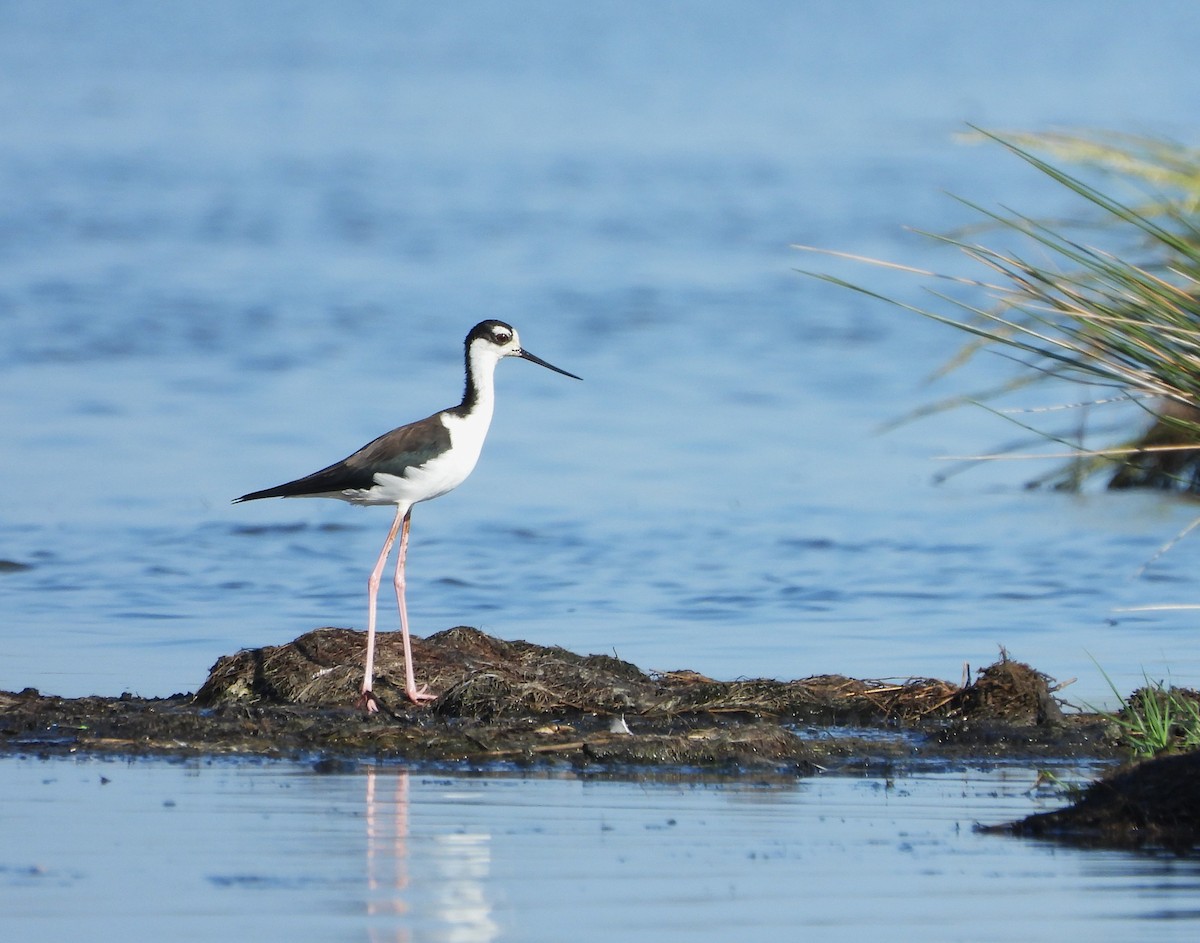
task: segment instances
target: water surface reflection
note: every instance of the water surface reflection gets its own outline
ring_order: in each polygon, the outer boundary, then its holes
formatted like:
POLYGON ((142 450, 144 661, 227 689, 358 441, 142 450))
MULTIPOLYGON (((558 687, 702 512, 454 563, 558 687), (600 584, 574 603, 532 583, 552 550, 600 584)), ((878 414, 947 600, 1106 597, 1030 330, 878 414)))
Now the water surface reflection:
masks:
POLYGON ((373 943, 400 943, 414 939, 408 920, 419 920, 445 927, 447 938, 464 943, 487 943, 498 938, 499 931, 486 890, 491 876, 490 833, 483 831, 462 831, 432 836, 420 865, 426 868, 433 883, 430 898, 415 905, 411 900, 409 833, 410 774, 406 770, 379 772, 373 766, 364 773, 366 835, 368 939, 373 943))
MULTIPOLYGON (((1141 938, 1152 920, 1155 940, 1192 940, 1199 931, 1200 861, 1077 849, 975 834, 974 822, 997 822, 1053 807, 1060 800, 1034 785, 1036 771, 1016 768, 964 769, 897 778, 829 776, 775 783, 739 777, 717 784, 677 778, 623 783, 566 776, 436 775, 388 767, 324 774, 287 764, 234 764, 5 759, 0 760, 0 910, 10 939, 212 940, 520 941, 757 939, 819 932, 824 940, 860 940, 883 934, 933 940, 1087 939, 1099 941, 1141 938)), ((1087 776, 1090 770, 1059 769, 1060 778, 1087 776)))

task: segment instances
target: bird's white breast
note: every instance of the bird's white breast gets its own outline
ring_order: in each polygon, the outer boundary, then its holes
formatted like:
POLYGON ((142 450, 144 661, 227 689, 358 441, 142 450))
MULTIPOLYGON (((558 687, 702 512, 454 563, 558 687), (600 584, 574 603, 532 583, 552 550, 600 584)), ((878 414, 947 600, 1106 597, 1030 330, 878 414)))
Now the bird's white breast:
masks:
POLYGON ((451 448, 421 465, 409 467, 402 476, 379 473, 374 474, 375 485, 358 500, 371 504, 414 504, 441 496, 457 487, 470 475, 478 461, 491 419, 491 408, 477 408, 463 418, 448 412, 441 413, 438 417, 451 436, 451 448))

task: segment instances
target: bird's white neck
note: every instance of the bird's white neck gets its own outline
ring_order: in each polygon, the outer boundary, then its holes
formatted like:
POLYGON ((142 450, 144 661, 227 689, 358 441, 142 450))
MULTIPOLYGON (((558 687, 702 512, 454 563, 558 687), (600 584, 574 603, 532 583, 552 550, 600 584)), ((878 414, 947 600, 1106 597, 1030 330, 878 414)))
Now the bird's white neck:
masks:
POLYGON ((494 409, 495 396, 494 385, 494 374, 499 359, 492 349, 477 343, 466 350, 466 382, 462 403, 453 411, 461 416, 478 416, 486 422, 490 420, 494 409))

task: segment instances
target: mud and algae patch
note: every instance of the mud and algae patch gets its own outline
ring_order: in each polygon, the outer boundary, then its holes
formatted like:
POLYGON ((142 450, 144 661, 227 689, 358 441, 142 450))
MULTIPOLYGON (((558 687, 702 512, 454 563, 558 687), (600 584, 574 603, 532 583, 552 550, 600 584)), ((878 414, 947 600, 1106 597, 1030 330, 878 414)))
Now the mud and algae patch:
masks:
POLYGON ((1075 802, 1062 809, 1033 815, 1016 822, 982 828, 985 832, 1051 839, 1087 847, 1134 848, 1162 849, 1181 854, 1195 854, 1200 848, 1200 751, 1145 760, 1133 766, 1117 769, 1086 787, 1075 802))
MULTIPOLYGON (((345 769, 363 763, 390 762, 467 770, 496 768, 571 769, 596 777, 806 776, 825 771, 895 775, 981 762, 1011 761, 1031 765, 1081 759, 1117 762, 1122 757, 1121 728, 1108 716, 1062 712, 1052 679, 1006 654, 962 685, 926 678, 886 681, 822 675, 791 681, 764 679, 716 680, 688 670, 648 673, 620 659, 493 637, 461 626, 414 642, 418 676, 440 695, 431 706, 414 707, 403 697, 403 658, 398 634, 379 638, 375 692, 383 709, 371 716, 355 709, 364 635, 348 629, 321 628, 284 645, 247 650, 219 659, 198 692, 163 698, 60 698, 31 690, 0 694, 0 754, 33 756, 63 754, 190 757, 274 757, 305 760, 318 769, 345 769)), ((1153 846, 1188 852, 1200 850, 1200 754, 1186 754, 1123 768, 1085 789, 1073 806, 984 830, 1109 846, 1153 846)))
POLYGON ((1050 678, 1005 656, 963 686, 934 679, 879 681, 824 675, 790 681, 764 679, 720 681, 686 670, 651 673, 609 655, 580 655, 558 647, 498 639, 461 626, 413 643, 420 678, 441 696, 430 706, 414 707, 403 697, 403 658, 398 634, 379 637, 375 692, 383 709, 370 717, 354 709, 364 640, 360 631, 320 628, 284 645, 247 650, 220 658, 197 693, 157 699, 47 696, 33 690, 0 694, 0 753, 95 753, 134 755, 295 757, 477 766, 491 764, 580 767, 599 774, 628 775, 651 769, 767 771, 803 776, 822 769, 898 769, 949 761, 1061 757, 1114 758, 1117 750, 1103 717, 1061 714, 1054 705, 1050 678))

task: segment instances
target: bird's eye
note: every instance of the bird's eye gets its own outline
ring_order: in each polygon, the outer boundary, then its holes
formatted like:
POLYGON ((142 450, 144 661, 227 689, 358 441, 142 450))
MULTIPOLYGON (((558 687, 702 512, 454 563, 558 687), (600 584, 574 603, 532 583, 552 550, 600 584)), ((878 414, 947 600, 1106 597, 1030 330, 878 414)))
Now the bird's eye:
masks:
POLYGON ((498 343, 503 344, 509 342, 511 339, 511 335, 507 332, 499 330, 493 334, 494 340, 498 343))

